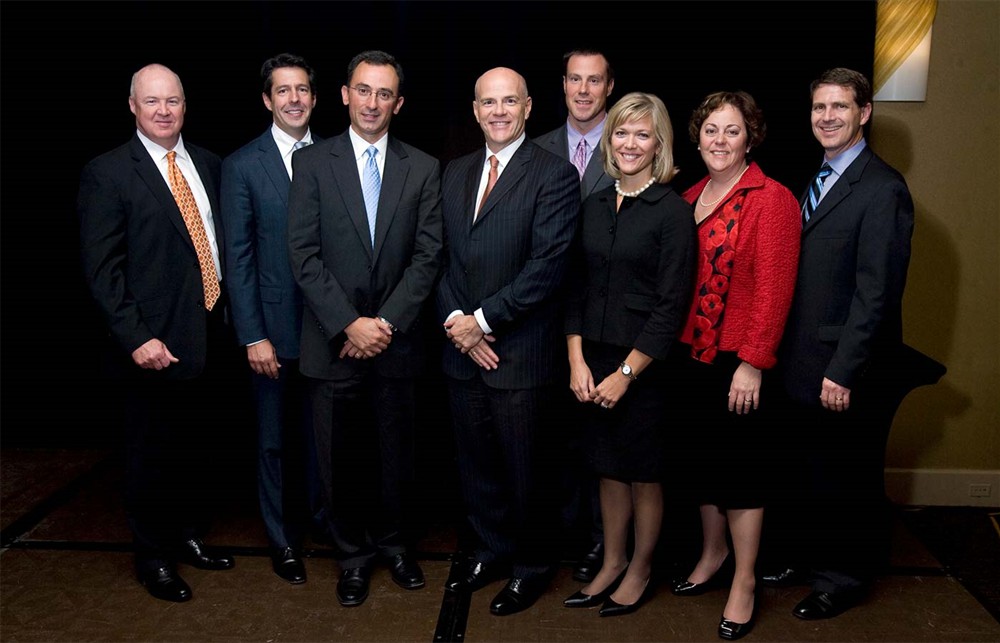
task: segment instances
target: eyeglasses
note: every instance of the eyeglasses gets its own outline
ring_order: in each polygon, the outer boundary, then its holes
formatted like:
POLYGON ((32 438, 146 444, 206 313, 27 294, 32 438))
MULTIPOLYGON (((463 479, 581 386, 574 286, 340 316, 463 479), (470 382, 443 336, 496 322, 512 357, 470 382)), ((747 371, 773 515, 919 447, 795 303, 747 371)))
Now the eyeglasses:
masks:
POLYGON ((359 85, 348 88, 357 92, 358 95, 363 99, 367 99, 374 93, 381 102, 390 102, 395 98, 395 94, 391 91, 386 89, 374 90, 370 87, 365 85, 359 85))

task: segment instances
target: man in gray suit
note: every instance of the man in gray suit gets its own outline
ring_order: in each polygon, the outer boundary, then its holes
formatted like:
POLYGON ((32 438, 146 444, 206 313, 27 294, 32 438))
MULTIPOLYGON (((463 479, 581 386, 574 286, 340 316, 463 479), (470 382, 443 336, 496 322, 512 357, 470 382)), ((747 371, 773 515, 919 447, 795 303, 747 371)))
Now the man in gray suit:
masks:
POLYGON ((258 428, 258 486, 260 509, 271 548, 272 567, 277 575, 291 584, 305 583, 306 575, 300 552, 310 515, 322 530, 318 475, 304 380, 298 368, 302 319, 302 297, 292 275, 288 258, 287 227, 287 199, 292 176, 291 154, 314 140, 308 125, 316 100, 313 70, 303 58, 285 53, 268 59, 262 66, 263 102, 272 115, 272 124, 264 133, 226 158, 222 165, 221 211, 225 232, 226 284, 230 294, 233 321, 239 344, 245 347, 247 361, 251 369, 258 428))
POLYGON ((477 541, 470 559, 454 566, 445 587, 454 591, 474 591, 501 577, 511 578, 491 604, 491 613, 504 616, 529 608, 546 588, 553 561, 543 543, 548 534, 539 502, 545 493, 537 478, 547 470, 536 462, 549 425, 542 416, 553 394, 562 337, 558 298, 577 221, 580 199, 578 174, 568 162, 543 150, 525 137, 524 127, 532 106, 523 77, 509 68, 495 68, 480 76, 475 87, 474 114, 485 135, 485 147, 449 163, 442 184, 444 224, 447 243, 446 267, 437 291, 438 314, 453 345, 444 348, 443 367, 448 382, 461 488, 469 523, 477 541))
MULTIPOLYGON (((604 172, 600 142, 607 114, 607 101, 614 88, 614 70, 604 54, 593 49, 576 49, 563 55, 564 71, 562 82, 568 114, 566 123, 534 140, 537 145, 573 163, 580 175, 581 200, 613 185, 613 179, 604 172)), ((586 551, 574 568, 573 577, 582 582, 592 581, 603 561, 603 535, 597 478, 590 473, 577 443, 578 435, 567 437, 567 448, 570 453, 562 482, 565 487, 566 498, 561 511, 563 527, 572 530, 579 527, 589 541, 586 551)), ((567 413, 577 412, 577 405, 566 389, 567 413)))
POLYGON ((424 574, 409 552, 404 517, 406 493, 413 483, 415 380, 424 363, 420 313, 439 273, 442 246, 439 161, 389 135, 390 120, 403 106, 403 71, 396 59, 383 51, 365 51, 351 59, 341 94, 350 116, 350 128, 339 136, 302 149, 293 158, 294 179, 289 198, 289 243, 293 275, 304 293, 305 305, 300 368, 309 379, 320 471, 330 528, 341 570, 336 594, 342 606, 360 606, 368 597, 371 569, 377 555, 386 561, 395 582, 406 590, 424 587, 424 574))

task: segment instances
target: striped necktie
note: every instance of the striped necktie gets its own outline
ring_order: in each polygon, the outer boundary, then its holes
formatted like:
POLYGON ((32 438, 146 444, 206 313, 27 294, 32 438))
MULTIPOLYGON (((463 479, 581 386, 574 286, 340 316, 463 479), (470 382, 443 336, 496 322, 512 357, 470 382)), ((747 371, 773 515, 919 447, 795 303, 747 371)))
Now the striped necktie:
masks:
POLYGON ((362 185, 364 198, 372 245, 374 246, 376 218, 381 182, 379 171, 375 158, 379 150, 372 144, 366 151, 368 158, 364 168, 362 185))
POLYGON ((821 193, 826 180, 833 171, 829 164, 824 163, 814 178, 810 185, 808 193, 804 199, 802 207, 803 226, 809 221, 819 202, 821 193))

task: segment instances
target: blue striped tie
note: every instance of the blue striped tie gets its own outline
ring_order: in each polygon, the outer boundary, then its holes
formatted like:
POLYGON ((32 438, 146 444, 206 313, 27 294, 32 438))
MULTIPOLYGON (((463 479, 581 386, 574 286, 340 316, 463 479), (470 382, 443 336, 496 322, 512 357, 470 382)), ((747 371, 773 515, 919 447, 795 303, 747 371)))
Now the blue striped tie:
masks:
POLYGON ((374 247, 376 218, 380 189, 381 181, 377 164, 375 160, 378 150, 373 144, 366 151, 368 158, 363 173, 363 180, 362 184, 365 204, 370 232, 371 242, 374 247))
POLYGON ((803 225, 809 221, 819 202, 822 191, 825 181, 832 172, 832 169, 829 164, 824 163, 810 185, 809 191, 802 206, 803 225))

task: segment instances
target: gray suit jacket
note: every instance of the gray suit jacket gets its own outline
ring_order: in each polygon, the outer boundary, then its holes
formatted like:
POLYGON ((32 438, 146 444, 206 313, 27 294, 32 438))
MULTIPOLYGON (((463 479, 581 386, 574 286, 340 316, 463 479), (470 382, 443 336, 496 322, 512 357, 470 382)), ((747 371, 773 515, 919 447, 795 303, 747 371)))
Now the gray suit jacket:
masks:
MULTIPOLYGON (((615 181, 603 171, 603 152, 596 149, 589 162, 580 183, 581 191, 581 200, 586 200, 590 195, 613 185, 615 181)), ((559 127, 533 140, 538 145, 544 149, 559 156, 565 160, 570 161, 568 142, 567 124, 565 123, 559 127)))
POLYGON ((440 180, 440 164, 435 158, 389 135, 378 207, 374 247, 371 242, 360 179, 349 133, 300 149, 293 157, 294 178, 289 197, 289 245, 293 276, 303 292, 305 303, 300 369, 309 377, 334 380, 347 379, 373 368, 382 375, 393 377, 414 377, 423 365, 423 341, 416 322, 439 273, 442 244, 440 180), (360 316, 385 318, 398 328, 388 349, 370 361, 337 357, 345 339, 344 328, 360 316))

